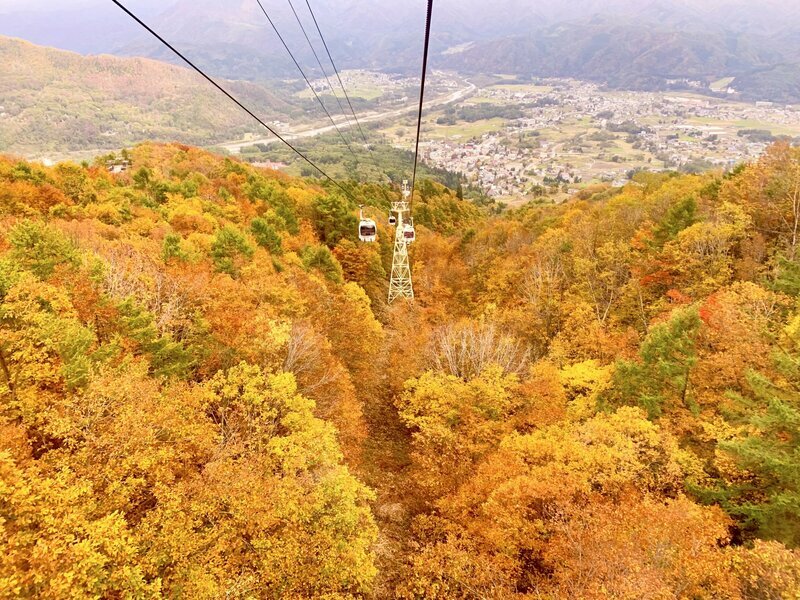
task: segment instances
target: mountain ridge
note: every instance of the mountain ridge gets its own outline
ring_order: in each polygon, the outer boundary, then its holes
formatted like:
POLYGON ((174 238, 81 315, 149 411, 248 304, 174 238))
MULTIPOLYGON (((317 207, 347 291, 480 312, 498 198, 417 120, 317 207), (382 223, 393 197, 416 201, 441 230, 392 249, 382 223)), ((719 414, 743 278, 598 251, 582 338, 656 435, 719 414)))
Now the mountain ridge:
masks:
MULTIPOLYGON (((434 12, 431 67, 443 69, 483 69, 485 73, 517 73, 589 79, 617 88, 644 89, 665 88, 664 79, 698 78, 708 82, 727 77, 769 72, 777 68, 789 79, 785 84, 776 77, 749 77, 742 80, 744 98, 800 101, 800 69, 785 67, 800 61, 800 8, 775 0, 768 0, 756 6, 737 0, 708 0, 701 5, 683 0, 654 0, 644 3, 629 0, 577 0, 566 5, 558 0, 542 0, 533 7, 525 0, 503 0, 493 3, 490 11, 478 0, 442 0, 434 12), (444 51, 470 42, 475 46, 468 52, 450 56, 444 51), (551 39, 563 26, 568 29, 556 42, 551 39), (769 81, 766 96, 760 82, 769 81), (583 45, 591 35, 594 47, 583 45), (679 67, 663 73, 665 66, 679 67), (566 58, 584 57, 571 63, 566 58), (676 35, 671 42, 662 37, 676 35)), ((298 77, 295 67, 255 2, 228 3, 223 7, 209 0, 178 0, 164 4, 143 3, 140 10, 148 23, 214 76, 263 82, 275 78, 298 77)), ((350 1, 316 0, 313 7, 339 68, 364 68, 415 75, 419 69, 421 34, 425 22, 422 7, 380 0, 366 4, 350 1)), ((178 60, 147 33, 136 29, 115 6, 89 0, 79 11, 57 17, 43 13, 40 29, 31 28, 31 12, 7 11, 0 26, 0 33, 13 33, 47 45, 127 56, 145 56, 174 63, 178 60), (75 21, 74 41, 60 24, 60 20, 75 21), (98 19, 108 21, 109 27, 97 27, 98 19)), ((304 68, 317 77, 314 59, 288 6, 267 6, 269 14, 304 68)), ((299 13, 313 39, 319 43, 309 13, 300 6, 299 13)))
MULTIPOLYGON (((0 36, 0 95, 3 99, 0 122, 0 151, 9 152, 71 151, 87 149, 111 149, 148 138, 189 143, 207 143, 252 131, 251 121, 221 94, 209 89, 208 84, 198 75, 185 68, 146 58, 123 58, 109 55, 85 56, 72 52, 38 46, 27 41, 0 36)), ((283 115, 298 110, 257 84, 243 82, 225 82, 234 92, 261 114, 283 115)))
POLYGON ((737 81, 736 88, 745 99, 800 102, 800 91, 794 89, 794 81, 800 80, 800 67, 793 67, 792 55, 778 50, 775 46, 735 33, 700 33, 658 28, 646 28, 630 23, 621 23, 604 19, 588 23, 578 22, 564 23, 523 36, 477 43, 460 53, 447 57, 447 67, 469 74, 499 72, 530 77, 566 77, 604 83, 611 88, 652 90, 665 89, 671 80, 689 79, 708 84, 723 77, 737 77, 766 72, 784 64, 785 81, 773 80, 767 88, 762 85, 763 79, 737 81))

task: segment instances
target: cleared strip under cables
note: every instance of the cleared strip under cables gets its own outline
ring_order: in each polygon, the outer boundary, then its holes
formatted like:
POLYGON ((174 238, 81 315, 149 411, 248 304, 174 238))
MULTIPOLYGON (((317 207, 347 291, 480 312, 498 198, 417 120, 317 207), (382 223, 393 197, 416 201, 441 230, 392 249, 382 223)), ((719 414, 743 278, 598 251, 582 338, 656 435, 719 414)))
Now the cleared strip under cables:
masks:
POLYGON ((331 177, 321 168, 304 154, 296 148, 286 139, 268 125, 235 97, 203 71, 132 12, 118 0, 111 0, 123 11, 193 69, 261 125, 302 159, 320 173, 326 179, 336 186, 351 200, 356 201, 349 191, 331 177))

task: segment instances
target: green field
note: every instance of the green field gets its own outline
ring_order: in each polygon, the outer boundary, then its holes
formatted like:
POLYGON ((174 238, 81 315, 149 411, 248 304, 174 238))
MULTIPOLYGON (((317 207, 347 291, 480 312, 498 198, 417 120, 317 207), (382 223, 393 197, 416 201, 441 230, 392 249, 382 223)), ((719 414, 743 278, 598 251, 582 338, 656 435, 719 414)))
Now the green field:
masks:
POLYGON ((464 104, 468 105, 489 104, 497 104, 495 105, 505 104, 505 100, 497 98, 481 96, 475 96, 465 101, 464 104))
POLYGON ((786 135, 795 136, 800 135, 800 127, 796 126, 789 126, 780 123, 768 122, 753 120, 741 120, 733 122, 733 124, 736 128, 743 129, 768 129, 775 135, 786 135))
POLYGON ((692 124, 717 126, 729 130, 758 129, 768 130, 774 135, 781 135, 796 136, 800 135, 800 126, 790 126, 782 123, 753 120, 754 119, 732 121, 722 120, 706 117, 689 118, 688 122, 692 124))
POLYGON ((727 77, 718 80, 710 85, 710 90, 717 92, 721 92, 727 89, 733 82, 737 78, 733 77, 727 77))

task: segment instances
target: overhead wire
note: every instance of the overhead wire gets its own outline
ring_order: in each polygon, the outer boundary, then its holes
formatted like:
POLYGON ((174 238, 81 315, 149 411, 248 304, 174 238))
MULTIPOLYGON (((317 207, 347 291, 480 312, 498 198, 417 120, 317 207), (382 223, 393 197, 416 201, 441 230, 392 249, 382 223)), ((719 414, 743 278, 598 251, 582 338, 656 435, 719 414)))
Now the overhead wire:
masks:
POLYGON ((345 110, 337 93, 333 86, 326 70, 322 63, 310 38, 296 10, 292 0, 287 0, 289 5, 315 59, 339 107, 340 111, 345 118, 349 127, 353 127, 348 115, 345 110))
POLYGON ((336 74, 338 81, 347 101, 348 105, 355 120, 361 136, 365 144, 369 147, 369 144, 363 130, 348 93, 342 79, 339 71, 333 58, 328 45, 322 32, 315 14, 310 4, 310 0, 306 0, 306 4, 312 17, 314 23, 332 66, 336 74))
POLYGON ((298 156, 321 174, 327 180, 336 186, 351 200, 356 201, 348 190, 330 176, 320 167, 279 133, 271 127, 240 101, 190 60, 118 0, 112 0, 117 6, 182 60, 234 103, 290 149, 298 156))
POLYGON ((414 163, 412 179, 411 192, 410 207, 413 213, 413 204, 418 163, 420 138, 423 112, 425 87, 426 83, 432 16, 433 4, 433 0, 428 0, 427 14, 424 45, 422 70, 418 117, 414 158, 414 163))
POLYGON ((340 137, 357 162, 358 158, 355 153, 350 144, 345 138, 338 125, 335 121, 309 79, 272 19, 268 13, 260 0, 256 0, 261 10, 293 62, 326 115, 340 137))
POLYGON ((368 141, 343 81, 339 70, 334 60, 331 52, 316 16, 310 4, 310 0, 305 0, 316 29, 327 55, 336 75, 338 82, 343 93, 351 113, 354 119, 361 137, 370 156, 373 163, 380 173, 382 170, 376 159, 373 151, 368 141))

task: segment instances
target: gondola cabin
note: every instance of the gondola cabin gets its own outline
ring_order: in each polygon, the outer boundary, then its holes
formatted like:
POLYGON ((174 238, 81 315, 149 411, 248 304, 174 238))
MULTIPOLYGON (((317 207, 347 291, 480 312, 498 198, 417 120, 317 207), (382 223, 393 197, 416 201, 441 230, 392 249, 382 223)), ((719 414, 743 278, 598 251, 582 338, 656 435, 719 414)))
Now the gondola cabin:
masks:
POLYGON ((403 229, 403 237, 407 245, 415 242, 416 236, 415 229, 412 224, 406 224, 403 229))
POLYGON ((393 214, 392 213, 389 217, 389 225, 393 227, 397 225, 397 217, 393 214))
POLYGON ((377 225, 374 220, 368 219, 361 219, 359 226, 359 239, 363 242, 372 243, 377 241, 377 225))

